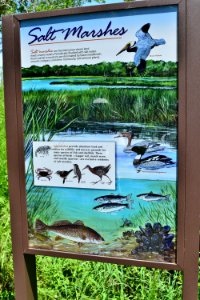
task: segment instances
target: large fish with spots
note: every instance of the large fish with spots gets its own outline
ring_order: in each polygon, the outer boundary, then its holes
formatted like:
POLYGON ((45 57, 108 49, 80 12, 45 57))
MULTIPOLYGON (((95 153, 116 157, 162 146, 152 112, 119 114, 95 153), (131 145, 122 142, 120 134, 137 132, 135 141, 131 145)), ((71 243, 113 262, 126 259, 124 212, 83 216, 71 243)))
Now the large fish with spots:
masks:
POLYGON ((54 223, 51 225, 47 225, 43 222, 41 220, 37 219, 36 221, 35 228, 37 232, 46 231, 54 233, 63 238, 65 238, 78 243, 93 243, 98 244, 103 242, 105 240, 96 231, 89 227, 85 226, 83 222, 79 220, 73 223, 67 220, 58 221, 54 223))

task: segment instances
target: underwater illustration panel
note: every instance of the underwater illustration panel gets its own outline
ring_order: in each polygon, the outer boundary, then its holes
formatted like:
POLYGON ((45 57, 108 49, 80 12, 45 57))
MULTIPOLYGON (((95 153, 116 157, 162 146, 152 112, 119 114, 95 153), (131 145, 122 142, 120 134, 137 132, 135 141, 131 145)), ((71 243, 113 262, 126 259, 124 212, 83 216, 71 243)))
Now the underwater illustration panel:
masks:
POLYGON ((29 247, 35 249, 46 249, 50 250, 142 260, 175 262, 177 231, 176 223, 177 213, 177 109, 178 105, 177 90, 178 59, 177 54, 177 6, 157 7, 56 17, 22 21, 20 30, 21 38, 22 81, 23 95, 26 180, 27 217, 29 228, 29 247))

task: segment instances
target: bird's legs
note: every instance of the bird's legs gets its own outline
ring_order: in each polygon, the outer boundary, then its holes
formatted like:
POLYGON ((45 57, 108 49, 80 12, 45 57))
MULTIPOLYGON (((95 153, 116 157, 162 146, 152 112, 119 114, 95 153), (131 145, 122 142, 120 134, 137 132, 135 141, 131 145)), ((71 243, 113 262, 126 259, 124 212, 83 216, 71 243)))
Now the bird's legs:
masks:
POLYGON ((101 181, 102 181, 102 177, 101 176, 100 180, 99 180, 96 182, 92 182, 92 184, 96 184, 101 181))
POLYGON ((112 181, 109 176, 105 174, 104 176, 105 176, 110 180, 109 184, 113 183, 112 182, 112 181))

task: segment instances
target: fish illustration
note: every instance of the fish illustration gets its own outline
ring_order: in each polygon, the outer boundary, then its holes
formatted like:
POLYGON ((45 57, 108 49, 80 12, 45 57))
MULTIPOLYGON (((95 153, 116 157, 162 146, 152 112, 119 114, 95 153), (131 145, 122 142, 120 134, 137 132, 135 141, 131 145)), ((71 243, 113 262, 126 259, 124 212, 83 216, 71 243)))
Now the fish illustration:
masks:
POLYGON ((35 228, 37 232, 43 231, 47 231, 55 233, 59 236, 63 238, 65 238, 78 243, 93 243, 98 244, 103 242, 105 240, 94 230, 84 225, 83 221, 77 220, 76 222, 72 223, 70 221, 66 220, 57 221, 51 225, 47 225, 41 221, 42 220, 37 219, 35 224, 35 228))
POLYGON ((130 202, 125 204, 119 203, 109 203, 111 202, 104 203, 100 205, 94 207, 93 209, 99 212, 104 213, 110 213, 114 212, 119 211, 126 208, 131 209, 131 202, 133 201, 128 201, 130 202))
POLYGON ((151 191, 151 192, 148 193, 138 194, 137 197, 145 201, 157 201, 166 200, 170 200, 170 195, 166 195, 156 194, 151 191))
POLYGON ((74 164, 74 174, 75 174, 74 178, 78 178, 78 184, 80 182, 82 175, 79 167, 78 164, 74 164))
POLYGON ((119 195, 109 194, 110 195, 106 195, 95 198, 94 201, 105 202, 115 202, 130 201, 132 196, 132 194, 130 194, 126 196, 119 195))

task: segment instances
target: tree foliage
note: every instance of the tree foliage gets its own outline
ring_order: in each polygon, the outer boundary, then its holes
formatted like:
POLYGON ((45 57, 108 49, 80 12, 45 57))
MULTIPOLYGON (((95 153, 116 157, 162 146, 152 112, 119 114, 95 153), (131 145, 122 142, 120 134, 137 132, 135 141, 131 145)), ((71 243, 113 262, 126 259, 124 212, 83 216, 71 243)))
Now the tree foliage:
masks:
MULTIPOLYGON (((57 65, 51 66, 47 65, 41 66, 32 65, 31 67, 22 69, 22 77, 38 77, 61 76, 93 76, 116 77, 123 77, 142 76, 138 72, 136 67, 134 66, 132 62, 127 63, 118 61, 111 63, 107 62, 103 62, 93 65, 87 65, 89 64, 81 65, 57 65)), ((146 70, 143 76, 166 76, 168 77, 177 75, 177 63, 173 62, 169 62, 148 60, 146 70)))
MULTIPOLYGON (((74 7, 83 5, 85 3, 89 3, 92 1, 90 0, 39 0, 0 0, 0 16, 5 14, 14 13, 21 13, 36 12, 48 10, 63 9, 70 7, 74 7)), ((103 0, 94 0, 97 2, 106 2, 103 0)))

